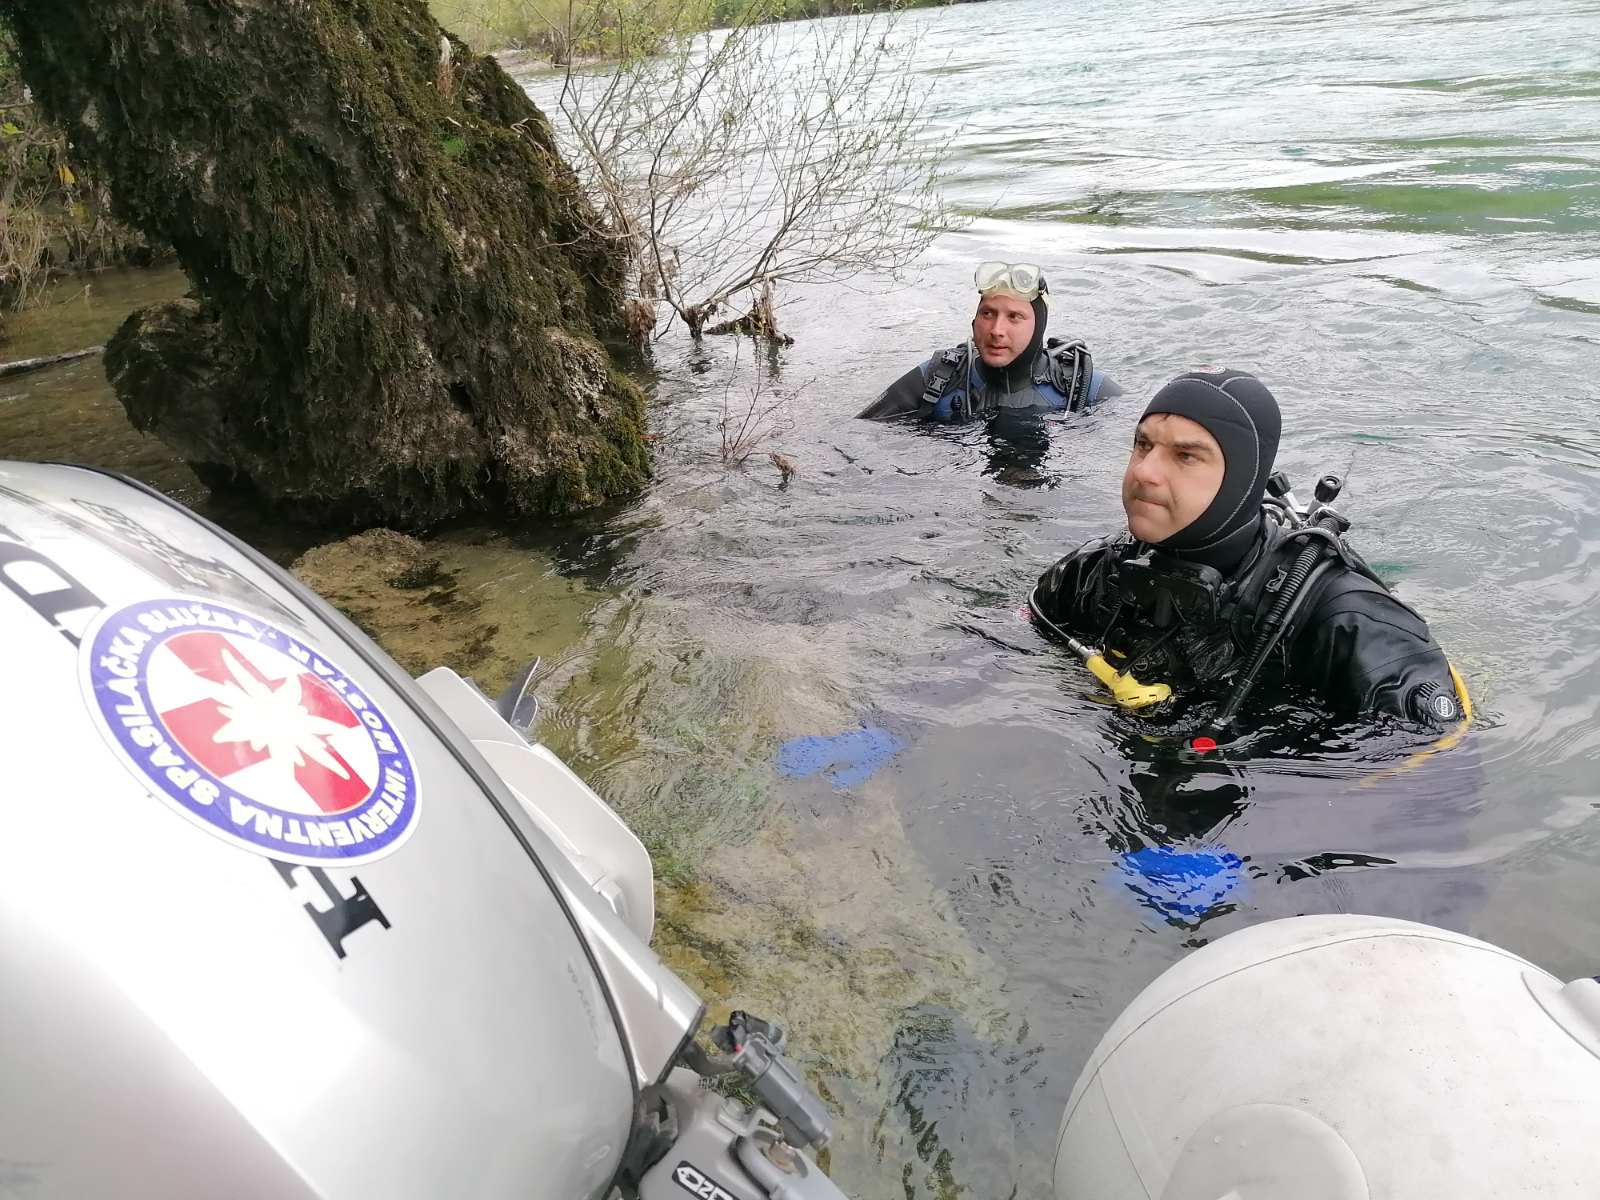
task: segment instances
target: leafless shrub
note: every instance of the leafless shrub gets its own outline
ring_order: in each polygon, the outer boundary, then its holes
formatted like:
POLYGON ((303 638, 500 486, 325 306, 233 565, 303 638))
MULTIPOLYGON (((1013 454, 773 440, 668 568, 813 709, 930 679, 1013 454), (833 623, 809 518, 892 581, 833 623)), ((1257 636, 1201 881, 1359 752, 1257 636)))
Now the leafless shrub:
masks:
MULTIPOLYGON (((951 218, 937 186, 945 149, 920 142, 929 88, 906 67, 918 43, 914 32, 888 38, 899 18, 893 13, 798 25, 770 23, 773 0, 753 0, 733 27, 708 34, 694 32, 703 6, 694 0, 663 0, 647 6, 626 1, 606 10, 616 60, 602 69, 567 68, 558 101, 563 151, 597 206, 606 235, 620 242, 635 264, 639 294, 660 299, 697 339, 715 315, 730 308, 745 315, 725 327, 769 337, 777 333, 772 289, 784 283, 844 280, 865 272, 893 274, 913 261, 951 218), (648 39, 635 33, 646 12, 655 23, 648 39)), ((570 29, 573 38, 591 38, 592 30, 570 29)))
POLYGON ((32 198, 14 196, 0 204, 0 306, 16 310, 27 307, 38 299, 49 280, 47 261, 49 227, 32 198))
POLYGON ((770 376, 757 356, 753 377, 747 393, 740 398, 735 398, 735 386, 739 375, 737 354, 722 393, 721 414, 716 427, 720 435, 719 456, 724 465, 742 467, 753 452, 767 440, 788 427, 784 412, 789 397, 770 390, 770 376))
POLYGON ((36 299, 48 281, 47 256, 51 231, 43 213, 44 189, 39 180, 49 168, 46 161, 57 157, 56 133, 34 122, 27 96, 19 88, 0 109, 0 308, 21 309, 36 299))
POLYGON ((657 324, 657 312, 654 303, 647 299, 639 298, 629 298, 624 305, 623 316, 628 341, 637 348, 644 349, 648 344, 657 324))

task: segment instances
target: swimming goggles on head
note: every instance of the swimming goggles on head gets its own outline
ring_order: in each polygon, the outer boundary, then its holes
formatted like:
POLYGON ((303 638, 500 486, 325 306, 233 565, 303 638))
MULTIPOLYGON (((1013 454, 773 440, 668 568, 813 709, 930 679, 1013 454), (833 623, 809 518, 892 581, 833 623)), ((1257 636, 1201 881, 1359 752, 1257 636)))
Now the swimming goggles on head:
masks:
POLYGON ((1010 264, 998 261, 988 261, 979 264, 975 272, 975 282, 980 295, 1000 290, 1015 293, 1030 302, 1048 290, 1041 267, 1025 263, 1010 264))

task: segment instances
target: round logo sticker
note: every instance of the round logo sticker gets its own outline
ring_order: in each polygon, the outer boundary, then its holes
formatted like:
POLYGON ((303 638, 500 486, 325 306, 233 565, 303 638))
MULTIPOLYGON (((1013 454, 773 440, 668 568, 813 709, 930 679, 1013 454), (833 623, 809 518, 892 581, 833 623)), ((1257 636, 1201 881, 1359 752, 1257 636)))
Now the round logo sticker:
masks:
POLYGON ((417 774, 399 734, 379 706, 323 655, 261 618, 232 608, 190 599, 166 597, 138 603, 106 614, 82 643, 84 688, 110 742, 137 776, 172 807, 225 840, 267 857, 310 865, 355 866, 386 856, 409 836, 417 821, 417 774))

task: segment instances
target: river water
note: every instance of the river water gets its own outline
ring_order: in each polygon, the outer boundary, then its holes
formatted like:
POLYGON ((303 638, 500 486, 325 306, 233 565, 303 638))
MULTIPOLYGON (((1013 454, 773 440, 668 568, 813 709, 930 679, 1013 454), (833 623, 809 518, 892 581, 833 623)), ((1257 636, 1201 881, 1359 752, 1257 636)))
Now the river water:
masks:
MULTIPOLYGON (((718 754, 750 774, 802 877, 740 863, 729 896, 764 894, 761 879, 784 878, 775 903, 805 905, 840 953, 801 959, 835 984, 780 993, 798 1032, 836 1018, 797 1002, 859 1006, 851 1030, 874 1067, 846 1120, 835 1172, 862 1195, 1044 1195, 1055 1129, 1078 1066, 1114 1014, 1162 968, 1205 940, 1270 915, 1347 910, 1422 919, 1491 938, 1568 977, 1600 970, 1600 763, 1600 431, 1600 5, 1585 2, 1293 3, 1000 0, 915 13, 900 25, 934 91, 927 136, 952 145, 950 195, 974 219, 938 241, 905 280, 792 292, 781 318, 797 342, 769 362, 785 428, 770 442, 800 467, 786 488, 760 450, 737 472, 711 456, 731 360, 747 387, 751 349, 713 339, 699 353, 670 338, 658 349, 660 426, 672 431, 657 487, 582 545, 593 570, 639 605, 637 642, 718 754), (1107 713, 1082 669, 1039 641, 1014 614, 1044 565, 1120 520, 1117 487, 1134 417, 1155 386, 1201 362, 1255 370, 1284 404, 1283 465, 1303 486, 1328 469, 1344 473, 1353 542, 1430 622, 1478 699, 1478 726, 1460 748, 1396 774, 1407 745, 1343 732, 1308 734, 1227 770, 1181 763, 1134 721, 1107 713), (1092 417, 1056 424, 1044 452, 976 432, 922 431, 850 419, 890 378, 965 335, 973 264, 989 258, 1043 263, 1052 281, 1052 330, 1081 335, 1129 394, 1092 417), (1207 836, 1246 858, 1245 881, 1202 915, 1119 869, 1123 851, 1207 836), (843 783, 772 770, 774 744, 865 729, 833 745, 843 783), (902 976, 859 962, 888 954, 902 976)), ((700 763, 642 777, 634 762, 590 767, 644 804, 747 813, 700 763)), ((767 952, 745 964, 753 974, 783 970, 785 954, 767 952)))
MULTIPOLYGON (((549 655, 542 736, 642 830, 666 881, 658 939, 665 956, 709 997, 789 1022, 796 1052, 837 1109, 833 1173, 857 1197, 1044 1196, 1058 1119, 1079 1066, 1113 1016, 1165 966, 1232 928, 1294 912, 1369 912, 1427 920, 1494 940, 1567 978, 1600 970, 1600 719, 1600 431, 1600 4, 1555 2, 1315 3, 994 0, 909 14, 898 29, 935 92, 925 136, 951 144, 950 195, 973 219, 939 239, 904 279, 789 292, 780 317, 796 344, 771 354, 728 339, 663 339, 654 355, 658 480, 638 501, 558 531, 449 530, 430 540, 478 609, 476 674, 492 687, 533 651, 549 655), (1057 556, 1120 522, 1117 487, 1134 417, 1155 386, 1201 362, 1257 371, 1285 408, 1282 465, 1303 485, 1327 469, 1345 473, 1353 543, 1431 623, 1478 700, 1477 724, 1462 746, 1414 763, 1407 737, 1324 728, 1293 712, 1271 715, 1282 735, 1224 765, 1185 762, 1159 727, 1108 711, 1082 668, 1039 640, 1016 614, 1037 574, 1057 556), (965 335, 973 263, 990 258, 1043 263, 1052 282, 1052 331, 1080 335, 1129 393, 1092 416, 1051 424, 1047 441, 868 424, 850 419, 891 377, 965 335), (1155 846, 1234 853, 1240 865, 1186 893, 1128 870, 1125 853, 1155 846), (724 404, 740 411, 759 363, 777 428, 738 469, 716 455, 724 404), (766 450, 787 454, 800 473, 784 485, 766 450)), ((92 361, 0 389, 9 450, 112 460, 196 500, 194 481, 145 442, 74 415, 109 405, 92 361)), ((104 338, 105 316, 21 321, 7 357, 104 338)), ((548 101, 551 79, 529 76, 529 92, 548 101)))

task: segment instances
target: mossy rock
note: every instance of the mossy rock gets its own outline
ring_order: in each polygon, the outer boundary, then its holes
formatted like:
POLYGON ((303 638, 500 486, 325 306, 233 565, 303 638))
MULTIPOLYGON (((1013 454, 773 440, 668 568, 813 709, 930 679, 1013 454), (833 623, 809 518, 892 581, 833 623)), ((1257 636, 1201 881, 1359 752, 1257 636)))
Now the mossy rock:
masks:
POLYGON ((247 485, 294 520, 420 527, 470 511, 522 517, 570 511, 638 490, 648 477, 642 394, 613 369, 603 341, 622 337, 622 260, 557 153, 547 119, 492 59, 476 55, 437 26, 420 0, 311 0, 290 6, 267 0, 18 0, 9 7, 24 75, 41 105, 71 133, 76 152, 110 185, 119 215, 154 241, 172 244, 195 287, 195 300, 133 315, 108 348, 108 372, 131 418, 216 479, 247 485))

